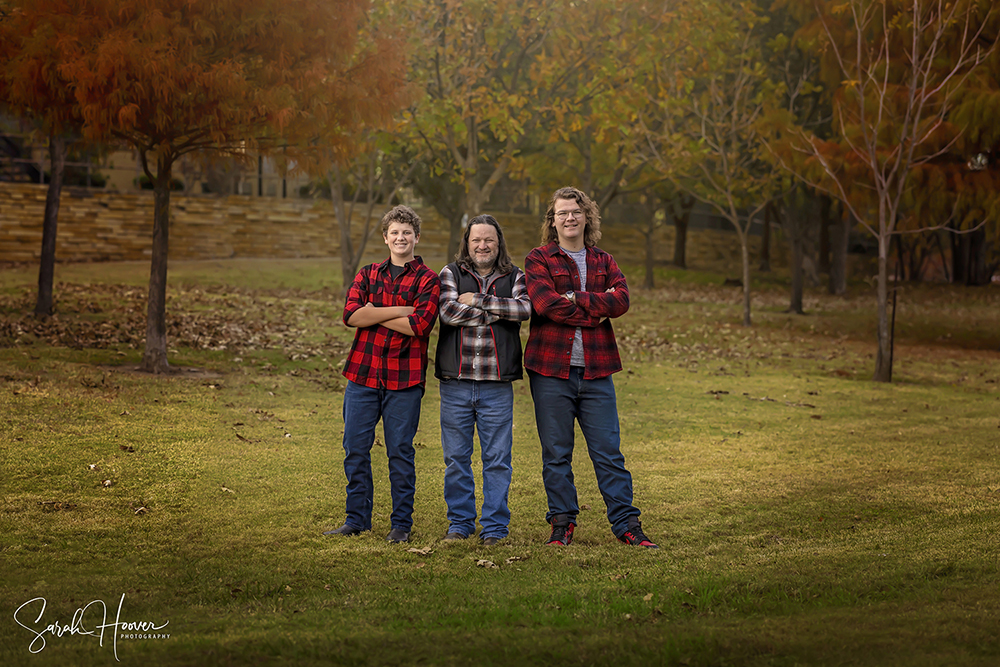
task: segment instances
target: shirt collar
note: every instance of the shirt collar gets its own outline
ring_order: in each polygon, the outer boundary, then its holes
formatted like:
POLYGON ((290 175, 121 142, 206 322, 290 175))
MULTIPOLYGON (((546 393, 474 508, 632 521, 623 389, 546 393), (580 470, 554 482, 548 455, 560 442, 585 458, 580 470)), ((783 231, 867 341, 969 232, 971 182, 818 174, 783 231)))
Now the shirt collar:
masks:
MULTIPOLYGON (((554 256, 562 254, 569 257, 568 251, 566 251, 560 247, 557 241, 551 241, 546 247, 545 245, 545 250, 550 256, 554 256)), ((584 250, 589 251, 589 247, 585 245, 584 250)))
POLYGON ((500 271, 495 264, 490 274, 486 276, 481 276, 475 268, 475 267, 466 262, 456 262, 457 266, 468 273, 476 275, 479 279, 484 280, 488 279, 492 276, 498 278, 507 274, 500 271))
MULTIPOLYGON (((404 270, 409 268, 415 271, 419 266, 423 264, 422 257, 420 256, 414 256, 414 258, 403 265, 404 270)), ((388 271, 391 263, 391 257, 387 258, 379 265, 378 270, 380 272, 388 271)))

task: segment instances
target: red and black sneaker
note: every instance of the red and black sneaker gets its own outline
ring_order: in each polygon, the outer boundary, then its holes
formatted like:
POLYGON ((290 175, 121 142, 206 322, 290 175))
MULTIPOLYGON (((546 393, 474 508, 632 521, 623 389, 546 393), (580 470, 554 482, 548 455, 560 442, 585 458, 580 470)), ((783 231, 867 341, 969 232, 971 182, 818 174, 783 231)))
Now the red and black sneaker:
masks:
POLYGON ((635 546, 640 546, 651 549, 658 549, 659 547, 654 543, 643 533, 640 521, 635 517, 630 517, 628 529, 617 539, 623 543, 635 546))
POLYGON ((551 524, 553 528, 549 539, 547 545, 565 546, 571 544, 575 525, 570 519, 568 515, 557 515, 552 518, 551 524))

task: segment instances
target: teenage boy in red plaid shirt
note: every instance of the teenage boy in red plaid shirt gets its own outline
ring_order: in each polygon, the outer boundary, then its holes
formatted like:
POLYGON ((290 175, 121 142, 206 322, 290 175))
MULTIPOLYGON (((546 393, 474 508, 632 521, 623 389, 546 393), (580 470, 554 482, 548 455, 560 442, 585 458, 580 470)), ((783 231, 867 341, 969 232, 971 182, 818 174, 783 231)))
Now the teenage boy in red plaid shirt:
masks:
POLYGON ((524 365, 528 372, 542 452, 543 477, 548 503, 547 521, 552 525, 549 545, 570 545, 579 510, 572 466, 574 443, 574 421, 579 421, 615 537, 626 544, 658 548, 642 531, 638 509, 633 506, 632 480, 620 448, 620 430, 612 374, 622 368, 610 319, 624 315, 630 306, 627 281, 611 255, 595 247, 601 236, 599 207, 577 188, 565 187, 553 193, 542 226, 542 246, 531 251, 525 261, 527 288, 533 309, 524 365))
POLYGON ((343 372, 348 381, 343 403, 344 427, 345 472, 347 479, 346 519, 341 527, 323 534, 351 536, 371 529, 373 482, 370 455, 379 418, 383 421, 392 500, 391 529, 387 537, 388 542, 407 542, 411 531, 415 478, 413 438, 418 428, 421 399, 424 393, 429 335, 437 317, 440 288, 438 275, 413 253, 420 236, 420 217, 407 206, 396 206, 382 218, 382 234, 391 256, 381 263, 365 266, 357 275, 349 289, 343 314, 345 324, 358 329, 343 372))

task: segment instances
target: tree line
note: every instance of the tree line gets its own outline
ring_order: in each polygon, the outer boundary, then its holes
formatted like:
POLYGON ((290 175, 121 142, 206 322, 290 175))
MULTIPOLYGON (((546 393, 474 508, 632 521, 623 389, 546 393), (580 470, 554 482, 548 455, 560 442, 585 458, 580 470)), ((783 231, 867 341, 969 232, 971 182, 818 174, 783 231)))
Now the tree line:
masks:
POLYGON ((270 155, 290 168, 306 171, 328 189, 340 228, 344 284, 352 279, 384 203, 409 186, 449 221, 451 255, 457 248, 463 220, 481 214, 502 178, 523 179, 540 195, 572 182, 605 207, 619 197, 639 202, 650 212, 639 224, 650 241, 657 225, 672 221, 681 240, 691 209, 698 202, 729 222, 742 245, 743 324, 751 326, 749 233, 754 224, 781 225, 792 248, 792 309, 801 312, 803 239, 818 225, 833 292, 845 291, 848 233, 863 229, 878 247, 876 381, 891 380, 890 255, 913 276, 941 230, 949 231, 952 280, 971 284, 988 282, 996 267, 1000 123, 1000 13, 990 0, 458 0, 31 0, 0 0, 0 103, 48 137, 51 164, 36 314, 50 314, 59 193, 69 143, 112 143, 134 147, 155 194, 146 346, 141 367, 152 372, 168 371, 165 318, 170 183, 176 162, 185 154, 270 155))

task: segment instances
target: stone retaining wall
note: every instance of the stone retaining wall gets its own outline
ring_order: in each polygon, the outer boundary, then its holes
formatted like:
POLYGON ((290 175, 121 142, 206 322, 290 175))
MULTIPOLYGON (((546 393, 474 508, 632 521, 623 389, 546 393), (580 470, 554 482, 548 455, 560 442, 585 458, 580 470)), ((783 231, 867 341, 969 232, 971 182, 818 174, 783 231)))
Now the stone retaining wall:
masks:
MULTIPOLYGON (((237 257, 295 258, 339 256, 339 233, 329 200, 282 199, 235 196, 212 197, 171 194, 170 258, 177 260, 214 259, 237 257)), ((56 260, 68 262, 144 260, 150 257, 154 197, 151 192, 129 193, 65 187, 61 198, 56 260)), ((0 262, 34 262, 38 260, 47 185, 0 183, 0 262)), ((736 235, 722 231, 691 229, 688 235, 687 259, 690 268, 720 267, 738 277, 741 253, 736 235)), ((645 239, 637 229, 621 222, 605 220, 601 245, 621 262, 641 263, 645 256, 645 239)), ((498 213, 512 255, 519 260, 538 243, 540 219, 536 216, 498 213)), ((447 226, 431 208, 418 209, 424 221, 418 253, 439 261, 445 257, 448 238, 447 226)), ((658 261, 672 260, 674 227, 665 225, 657 233, 658 261)), ((365 261, 384 258, 387 252, 377 232, 365 252, 365 261)), ((775 238, 772 253, 774 266, 785 265, 786 252, 775 238)), ((751 253, 756 259, 760 238, 751 236, 751 253)), ((357 215, 355 228, 362 223, 357 215)))

